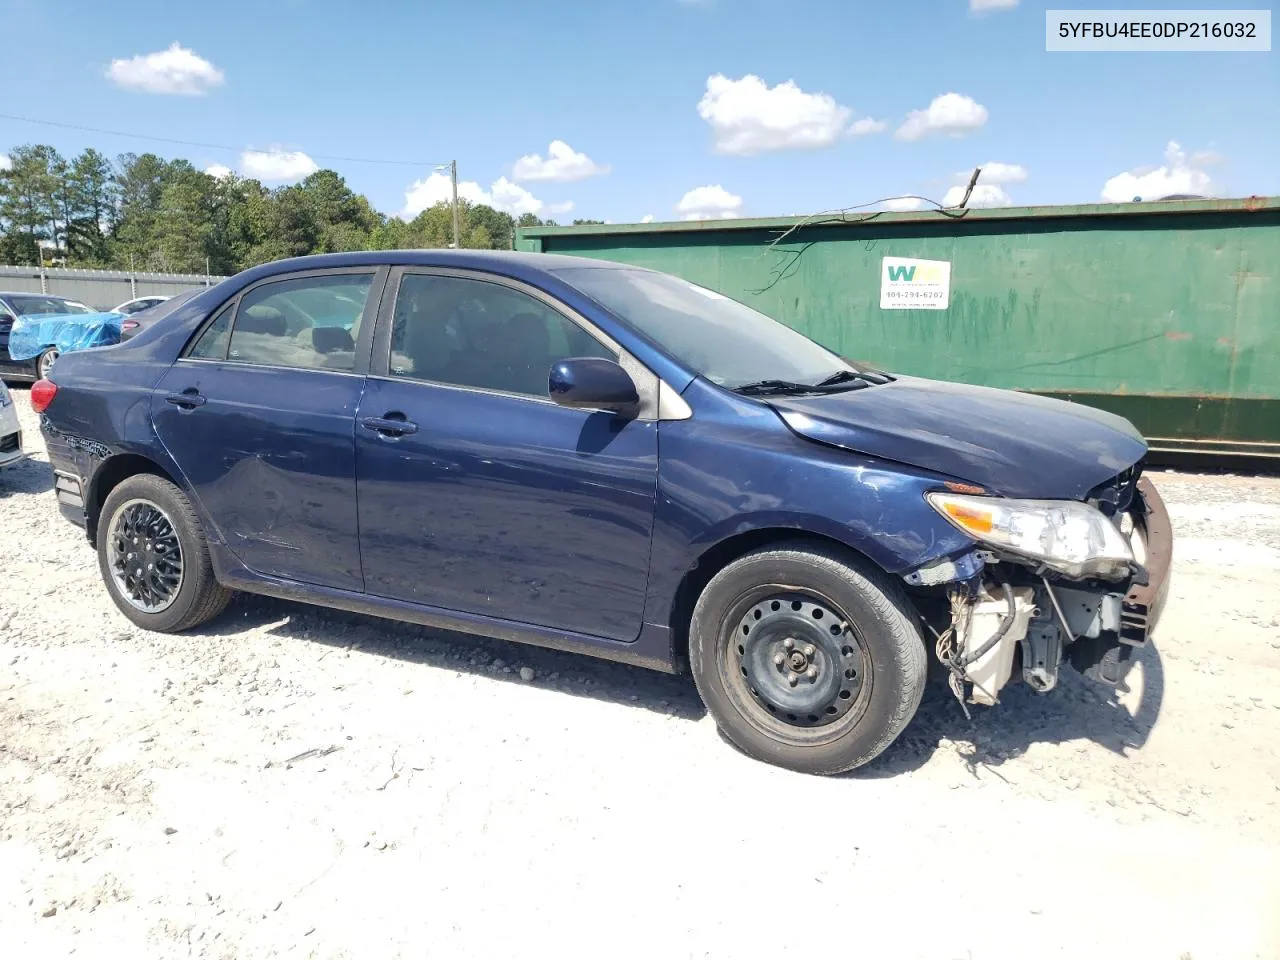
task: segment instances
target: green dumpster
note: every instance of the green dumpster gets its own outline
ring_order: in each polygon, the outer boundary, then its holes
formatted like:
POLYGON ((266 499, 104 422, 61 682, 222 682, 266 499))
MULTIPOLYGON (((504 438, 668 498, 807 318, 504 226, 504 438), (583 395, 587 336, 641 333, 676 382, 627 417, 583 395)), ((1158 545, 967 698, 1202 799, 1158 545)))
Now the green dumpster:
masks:
POLYGON ((631 263, 672 273, 741 300, 812 337, 840 354, 897 372, 1049 394, 1111 410, 1132 419, 1157 451, 1280 456, 1280 198, 1242 199, 895 213, 848 212, 797 218, 524 228, 517 233, 517 249, 586 256, 631 263))

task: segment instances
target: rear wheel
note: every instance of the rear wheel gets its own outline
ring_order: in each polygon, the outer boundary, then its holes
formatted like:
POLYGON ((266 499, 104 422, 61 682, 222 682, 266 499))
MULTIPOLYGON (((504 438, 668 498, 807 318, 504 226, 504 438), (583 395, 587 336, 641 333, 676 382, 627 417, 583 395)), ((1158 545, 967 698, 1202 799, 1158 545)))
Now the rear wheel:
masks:
POLYGON ((36 363, 36 371, 37 379, 47 379, 55 361, 59 355, 59 351, 54 347, 47 347, 38 357, 36 363))
POLYGON ((127 478, 111 491, 102 509, 97 546, 101 575, 114 602, 125 616, 144 629, 162 632, 182 632, 212 619, 224 609, 232 593, 216 582, 199 519, 184 494, 169 481, 147 473, 127 478))
POLYGON ((806 773, 831 774, 859 767, 879 755, 906 727, 919 705, 926 677, 926 648, 902 587, 880 571, 863 569, 835 550, 799 544, 755 551, 730 564, 710 581, 695 606, 690 637, 690 664, 700 694, 726 737, 754 758, 806 773))

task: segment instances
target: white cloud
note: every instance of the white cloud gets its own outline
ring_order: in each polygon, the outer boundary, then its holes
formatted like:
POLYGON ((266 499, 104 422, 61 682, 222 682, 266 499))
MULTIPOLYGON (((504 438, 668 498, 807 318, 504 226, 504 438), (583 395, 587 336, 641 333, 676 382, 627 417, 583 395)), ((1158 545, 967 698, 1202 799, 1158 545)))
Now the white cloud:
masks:
POLYGON ((120 86, 152 93, 187 95, 201 95, 225 82, 224 72, 192 51, 175 42, 165 50, 136 56, 129 59, 113 59, 106 72, 107 77, 120 86))
POLYGON ((654 216, 651 214, 646 214, 641 218, 640 223, 645 224, 654 222, 654 216))
POLYGON ((1015 9, 1018 6, 1019 0, 970 0, 969 7, 970 11, 980 13, 989 11, 1015 9))
MULTIPOLYGON (((526 213, 538 216, 545 210, 550 213, 565 213, 573 208, 572 201, 548 206, 522 187, 501 176, 486 190, 474 181, 458 181, 458 196, 470 203, 489 206, 517 217, 526 213)), ((406 192, 405 207, 399 216, 409 221, 423 211, 442 202, 452 202, 452 188, 450 176, 435 170, 425 179, 412 183, 406 192)))
POLYGON ((868 117, 857 120, 849 129, 849 134, 853 136, 861 136, 879 133, 884 131, 888 126, 887 122, 882 120, 878 121, 868 117))
POLYGON ((883 206, 889 211, 900 212, 919 210, 925 204, 921 198, 912 196, 905 196, 887 199, 883 202, 883 206))
POLYGON ((894 135, 899 140, 914 141, 933 134, 961 136, 979 128, 987 122, 989 114, 986 108, 967 96, 951 92, 935 97, 927 108, 910 112, 894 135))
MULTIPOLYGON (((416 181, 406 190, 405 207, 401 214, 404 219, 411 220, 420 213, 442 202, 452 202, 452 188, 450 176, 435 170, 424 180, 416 181)), ((492 205, 493 197, 474 181, 459 181, 457 185, 459 197, 471 203, 492 205)))
POLYGON ((730 218, 737 217, 744 201, 741 196, 732 194, 719 185, 705 185, 690 190, 684 195, 674 209, 687 220, 730 218))
MULTIPOLYGON (((980 165, 981 172, 979 182, 990 184, 1009 184, 1026 182, 1029 178, 1029 171, 1021 165, 993 161, 980 165)), ((966 184, 972 175, 972 169, 955 174, 956 180, 966 184)))
POLYGON ((533 181, 573 182, 609 173, 611 168, 607 165, 600 165, 583 153, 575 151, 564 141, 556 140, 550 143, 546 159, 537 153, 521 157, 514 165, 513 176, 514 180, 533 181))
POLYGON ((1226 163, 1226 158, 1223 154, 1211 149, 1207 149, 1193 152, 1190 157, 1189 164, 1194 167, 1216 166, 1226 163))
POLYGON ((809 149, 829 146, 841 136, 852 112, 826 93, 805 93, 791 79, 770 88, 760 77, 749 74, 736 81, 716 73, 707 80, 706 91, 697 106, 698 114, 712 127, 716 152, 727 154, 750 155, 768 151, 791 149, 809 149))
POLYGON ((1153 168, 1140 168, 1114 176, 1106 181, 1101 193, 1102 200, 1109 202, 1129 202, 1139 197, 1145 200, 1156 200, 1171 194, 1211 195, 1216 190, 1212 178, 1201 168, 1204 164, 1203 156, 1197 164, 1197 154, 1189 159, 1178 143, 1171 141, 1166 146, 1164 165, 1153 168))
MULTIPOLYGON (((997 185, 980 183, 975 186, 966 206, 970 208, 985 208, 1007 206, 1011 206, 1013 201, 1003 188, 997 185)), ((944 207, 950 207, 957 206, 963 199, 968 183, 964 185, 957 185, 950 188, 945 195, 942 202, 944 207)))
POLYGON ((205 172, 209 175, 217 179, 225 179, 232 176, 233 171, 228 167, 224 165, 215 163, 210 165, 205 168, 205 172))
POLYGON ((247 150, 241 154, 240 166, 246 176, 263 181, 293 181, 298 180, 318 170, 318 165, 307 155, 300 151, 286 151, 279 148, 271 148, 265 151, 247 150))
POLYGON ((505 177, 501 177, 491 184, 490 191, 492 198, 490 205, 495 209, 517 217, 526 213, 538 215, 545 205, 524 188, 510 181, 505 177))
POLYGON ((12 169, 12 162, 8 155, 0 152, 0 171, 6 171, 12 169))
POLYGON ((571 200, 558 203, 554 203, 546 204, 544 208, 547 215, 560 215, 572 212, 576 204, 571 200))

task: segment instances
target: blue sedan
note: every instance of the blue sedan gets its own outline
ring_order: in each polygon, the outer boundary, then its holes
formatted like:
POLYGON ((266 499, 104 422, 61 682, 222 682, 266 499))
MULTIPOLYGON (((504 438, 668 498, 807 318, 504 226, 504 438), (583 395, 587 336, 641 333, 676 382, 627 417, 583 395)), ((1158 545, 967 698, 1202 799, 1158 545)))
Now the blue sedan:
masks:
POLYGON ((748 306, 676 277, 636 267, 553 255, 466 251, 396 251, 313 256, 254 267, 186 300, 123 344, 65 356, 31 391, 55 470, 58 505, 95 546, 105 587, 127 618, 149 631, 188 631, 219 615, 233 591, 245 591, 610 658, 673 673, 687 669, 724 735, 755 758, 820 775, 855 768, 879 755, 909 723, 921 699, 929 656, 937 657, 960 704, 994 704, 1006 683, 1053 689, 1062 662, 1115 684, 1155 626, 1168 587, 1169 518, 1141 467, 1147 444, 1126 420, 1082 406, 1012 392, 918 379, 855 365, 748 306))

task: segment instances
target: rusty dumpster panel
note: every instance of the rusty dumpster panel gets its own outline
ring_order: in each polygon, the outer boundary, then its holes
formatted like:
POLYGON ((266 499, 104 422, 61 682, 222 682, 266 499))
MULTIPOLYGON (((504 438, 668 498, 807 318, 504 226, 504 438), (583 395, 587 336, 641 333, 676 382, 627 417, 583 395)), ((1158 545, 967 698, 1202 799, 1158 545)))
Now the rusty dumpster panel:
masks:
POLYGON ((1280 292, 1275 275, 1280 259, 1280 198, 1006 209, 955 214, 884 214, 825 218, 581 228, 534 228, 521 232, 520 247, 621 261, 671 272, 735 297, 801 330, 844 356, 905 373, 1052 394, 1113 410, 1132 419, 1157 449, 1280 455, 1280 292), (950 305, 946 310, 881 310, 881 270, 886 255, 951 263, 950 305))

